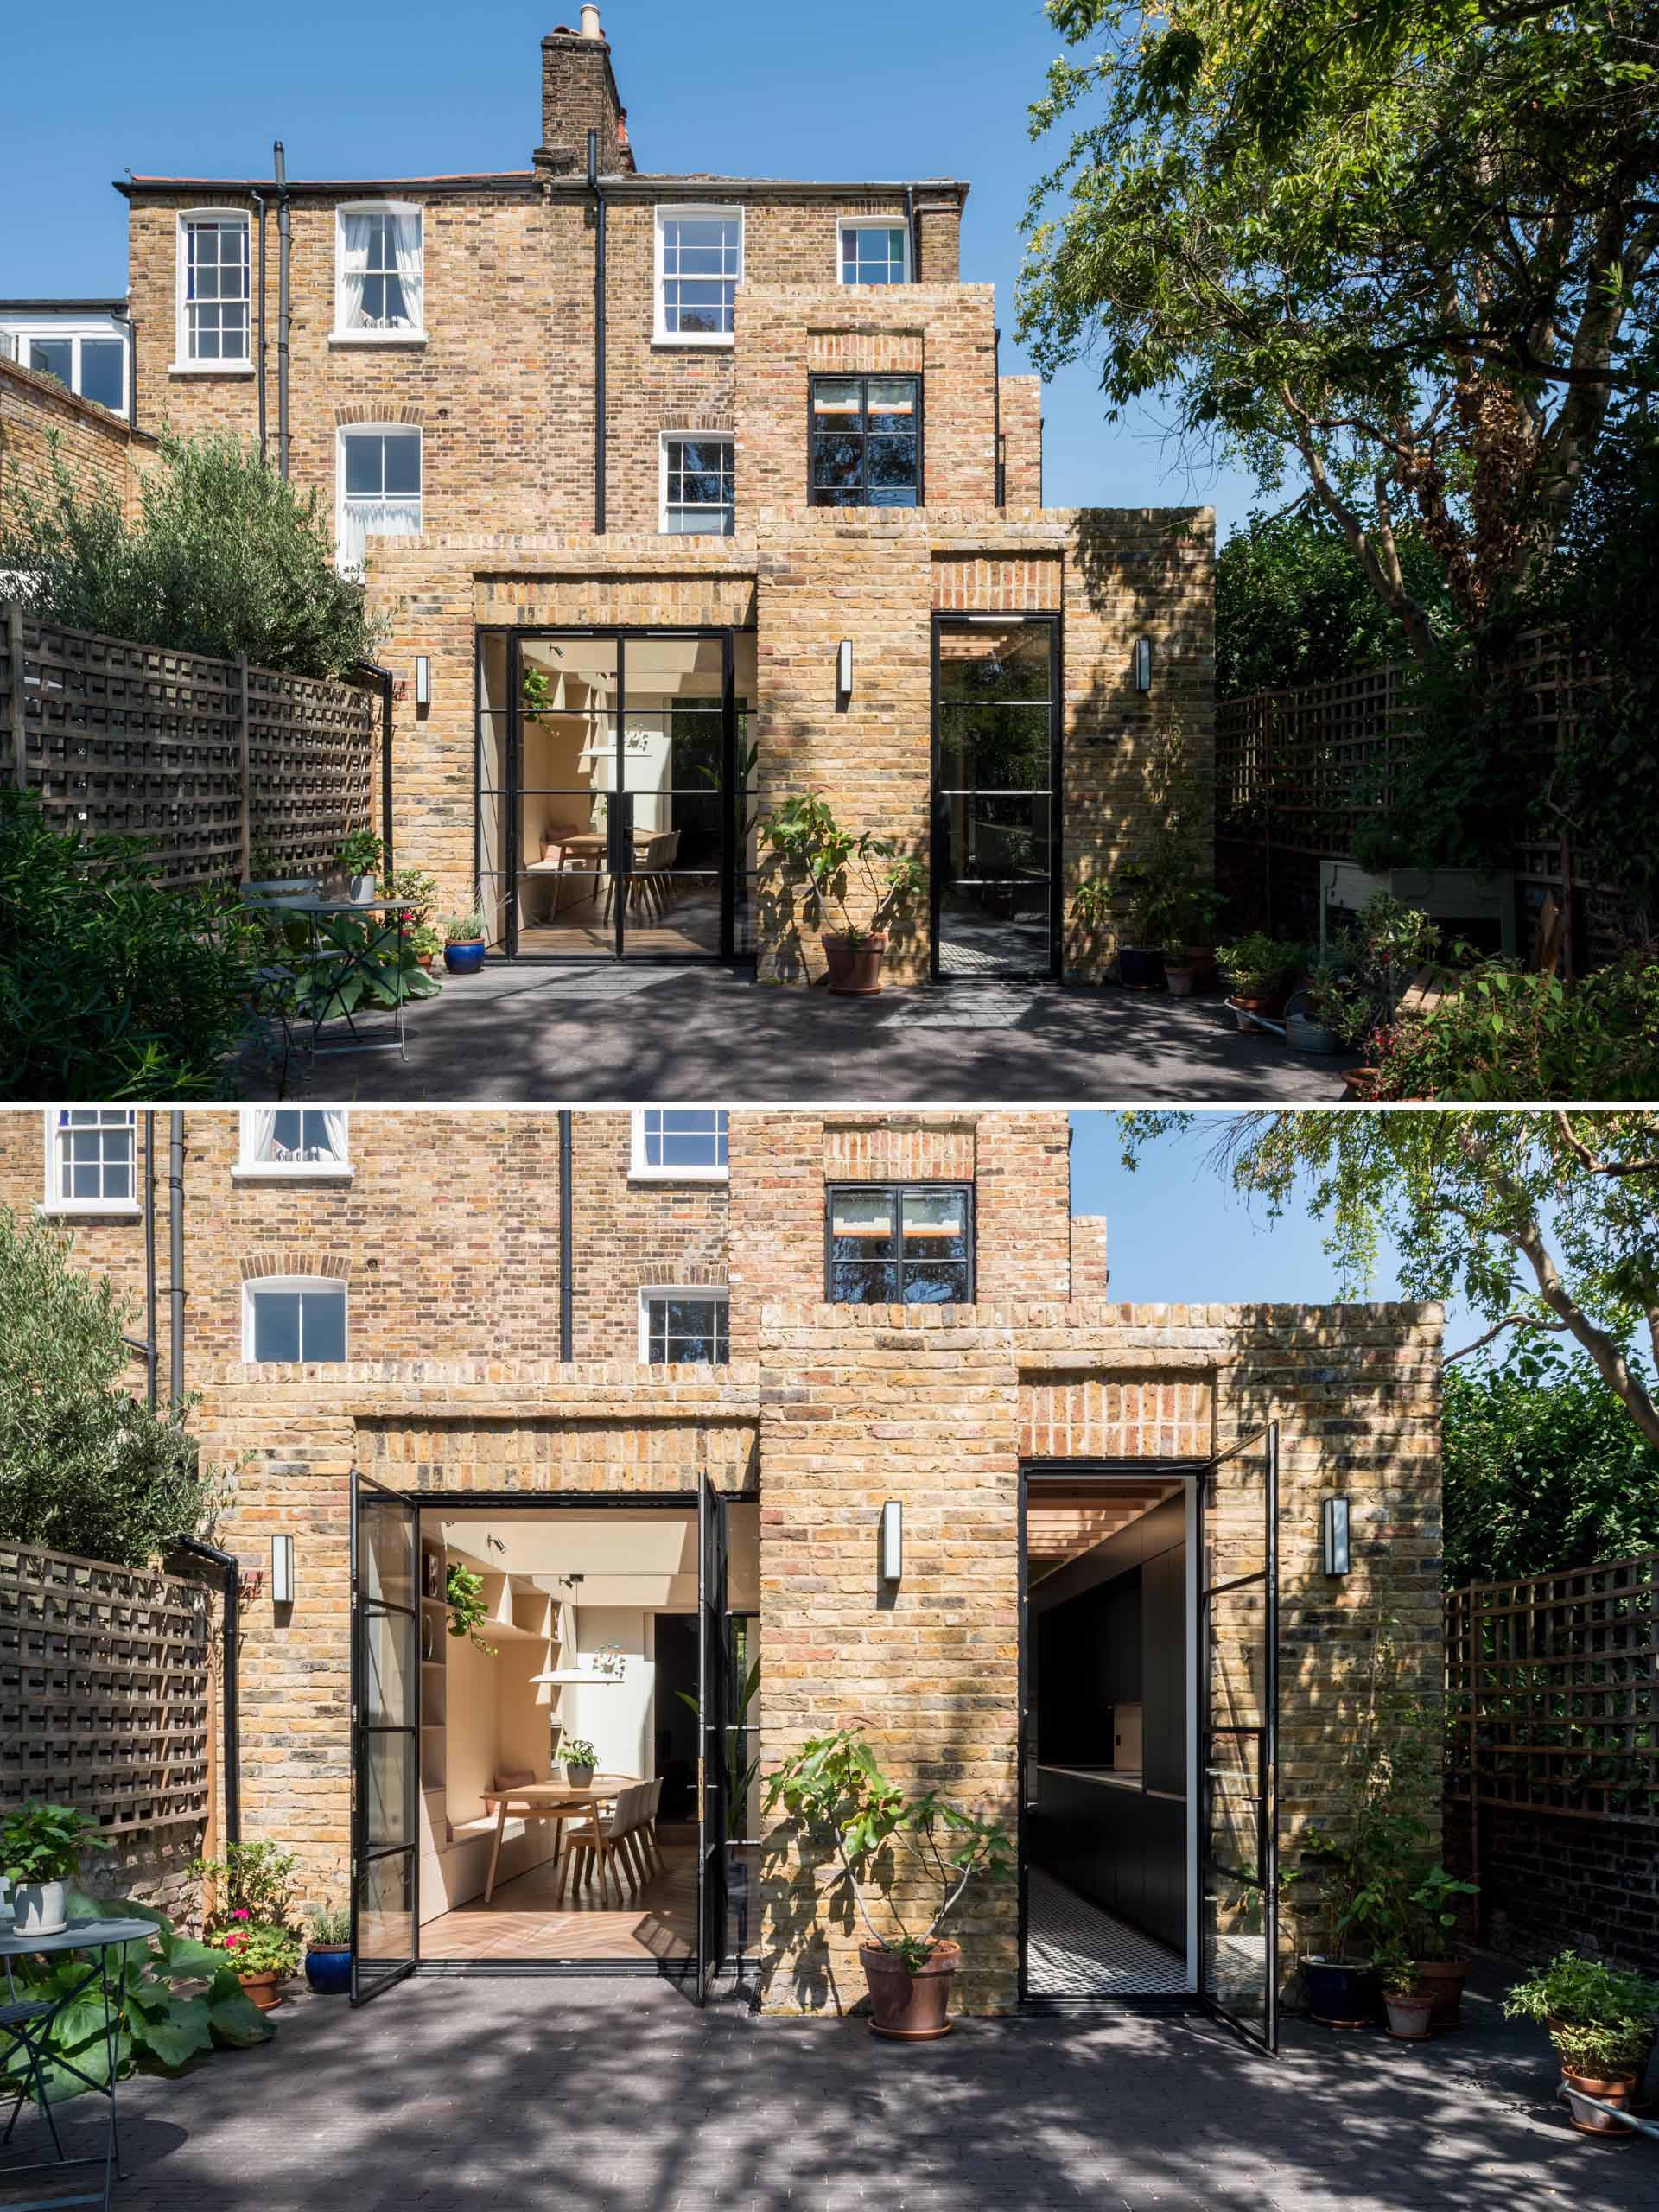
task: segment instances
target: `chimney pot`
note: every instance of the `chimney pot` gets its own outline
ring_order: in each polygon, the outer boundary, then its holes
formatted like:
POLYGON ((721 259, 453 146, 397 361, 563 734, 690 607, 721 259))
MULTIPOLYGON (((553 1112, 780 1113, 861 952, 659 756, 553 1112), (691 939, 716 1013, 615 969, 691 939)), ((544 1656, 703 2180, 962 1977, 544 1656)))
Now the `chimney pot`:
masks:
POLYGON ((581 35, 584 38, 598 41, 603 38, 599 6, 588 0, 588 3, 582 6, 580 17, 581 35))

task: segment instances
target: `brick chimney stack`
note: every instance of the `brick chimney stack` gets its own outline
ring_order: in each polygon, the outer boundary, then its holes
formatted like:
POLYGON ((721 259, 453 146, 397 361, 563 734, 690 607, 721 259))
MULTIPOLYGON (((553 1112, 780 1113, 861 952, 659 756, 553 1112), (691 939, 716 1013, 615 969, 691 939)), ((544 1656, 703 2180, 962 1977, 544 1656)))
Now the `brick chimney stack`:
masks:
POLYGON ((582 6, 580 30, 561 25, 542 40, 543 138, 532 158, 536 168, 548 174, 563 175, 586 170, 588 131, 597 130, 601 174, 632 173, 635 167, 611 61, 611 48, 601 30, 598 5, 582 6))

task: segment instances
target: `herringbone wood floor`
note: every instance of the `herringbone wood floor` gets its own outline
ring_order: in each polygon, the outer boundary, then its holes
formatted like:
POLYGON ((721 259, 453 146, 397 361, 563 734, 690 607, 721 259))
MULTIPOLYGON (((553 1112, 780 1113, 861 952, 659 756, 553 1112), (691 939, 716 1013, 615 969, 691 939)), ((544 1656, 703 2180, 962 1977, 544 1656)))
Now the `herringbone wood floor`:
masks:
POLYGON ((487 1907, 480 1897, 428 1923, 420 1932, 421 1956, 431 1960, 596 1960, 628 1958, 677 1959, 691 1956, 696 1945, 696 1855, 695 1846, 664 1839, 664 1872, 635 1891, 623 1885, 623 1902, 619 1906, 613 1885, 601 1893, 595 1883, 557 1897, 558 1868, 551 1862, 498 1886, 487 1907))

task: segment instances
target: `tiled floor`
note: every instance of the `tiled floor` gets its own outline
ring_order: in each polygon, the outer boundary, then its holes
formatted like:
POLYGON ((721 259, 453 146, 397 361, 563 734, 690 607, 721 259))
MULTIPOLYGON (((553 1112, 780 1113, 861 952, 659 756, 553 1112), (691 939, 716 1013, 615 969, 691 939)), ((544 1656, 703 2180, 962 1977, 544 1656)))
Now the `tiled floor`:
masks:
POLYGON ((664 1872, 635 1891, 625 1886, 620 1905, 612 1887, 602 1895, 595 1885, 557 1894, 557 1870, 552 1863, 498 1885, 487 1907, 480 1898, 429 1922, 420 1930, 421 1956, 427 1960, 548 1960, 683 1959, 694 1954, 696 1942, 696 1853, 694 1847, 664 1843, 664 1872))
POLYGON ((1173 1951, 1095 1906, 1034 1866, 1027 1873, 1027 1986, 1033 1996, 1080 1997, 1179 1994, 1187 1986, 1184 1962, 1173 1951))

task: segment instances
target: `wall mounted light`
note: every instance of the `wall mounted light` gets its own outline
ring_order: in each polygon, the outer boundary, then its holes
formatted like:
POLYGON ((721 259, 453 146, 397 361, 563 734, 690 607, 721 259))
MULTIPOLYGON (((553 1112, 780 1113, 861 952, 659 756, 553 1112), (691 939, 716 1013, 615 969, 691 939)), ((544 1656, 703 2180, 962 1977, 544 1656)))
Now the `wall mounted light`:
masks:
POLYGON ((902 1576, 902 1506, 898 1501, 888 1501, 882 1507, 880 1571, 882 1580, 896 1584, 902 1576))
POLYGON ((416 702, 418 708, 429 708, 431 702, 430 660, 428 656, 417 656, 416 663, 416 702))
POLYGON ((1321 1506, 1321 1541, 1323 1571, 1328 1576, 1344 1576, 1351 1570, 1350 1503, 1346 1497, 1334 1497, 1325 1499, 1321 1506))
POLYGON ((1149 692, 1152 683, 1152 641, 1148 636, 1143 635, 1136 639, 1134 645, 1133 662, 1135 688, 1141 693, 1149 692))
POLYGON ((853 688, 853 645, 851 639, 842 639, 839 644, 837 656, 837 690, 842 697, 849 699, 853 688))
POLYGON ((294 1538, 290 1535, 279 1534, 272 1535, 271 1545, 270 1591, 273 1605, 287 1605, 295 1603, 296 1587, 295 1552, 294 1538))

